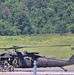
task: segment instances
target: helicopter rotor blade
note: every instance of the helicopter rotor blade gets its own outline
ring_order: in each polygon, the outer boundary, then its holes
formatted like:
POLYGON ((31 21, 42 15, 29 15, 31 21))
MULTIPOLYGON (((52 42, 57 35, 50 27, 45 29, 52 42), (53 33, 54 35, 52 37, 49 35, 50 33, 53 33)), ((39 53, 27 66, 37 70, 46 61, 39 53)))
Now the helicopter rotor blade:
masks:
POLYGON ((27 48, 33 48, 46 47, 59 47, 68 46, 72 46, 70 45, 52 45, 50 46, 20 46, 22 47, 18 46, 14 46, 7 48, 0 48, 0 49, 4 49, 5 51, 9 49, 14 49, 27 48))
POLYGON ((4 49, 6 51, 10 49, 14 49, 15 52, 17 49, 24 48, 35 48, 39 47, 37 48, 42 47, 50 47, 48 46, 21 46, 23 47, 17 46, 11 46, 13 47, 5 48, 0 48, 0 50, 4 49))
POLYGON ((72 46, 70 45, 53 45, 50 47, 59 47, 68 46, 72 46))
POLYGON ((72 46, 70 45, 52 45, 50 46, 24 46, 21 48, 36 48, 39 47, 37 48, 42 47, 59 47, 68 46, 72 46))
POLYGON ((24 47, 15 46, 11 46, 13 47, 5 48, 0 48, 1 49, 6 49, 4 50, 13 49, 17 49, 22 48, 24 47))

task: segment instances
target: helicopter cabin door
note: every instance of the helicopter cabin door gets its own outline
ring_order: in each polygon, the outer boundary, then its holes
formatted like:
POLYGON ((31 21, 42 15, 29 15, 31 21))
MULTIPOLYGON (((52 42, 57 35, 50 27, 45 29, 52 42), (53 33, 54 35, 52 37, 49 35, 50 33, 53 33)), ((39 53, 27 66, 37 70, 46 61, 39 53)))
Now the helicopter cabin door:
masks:
POLYGON ((32 61, 31 57, 25 57, 25 59, 26 67, 30 67, 28 68, 32 67, 32 61))

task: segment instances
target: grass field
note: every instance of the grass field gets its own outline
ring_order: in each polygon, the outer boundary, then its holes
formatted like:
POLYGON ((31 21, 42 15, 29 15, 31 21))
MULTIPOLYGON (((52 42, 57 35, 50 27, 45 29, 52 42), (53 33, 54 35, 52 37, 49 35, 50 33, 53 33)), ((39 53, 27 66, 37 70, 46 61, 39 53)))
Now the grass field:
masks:
MULTIPOLYGON (((30 48, 26 48, 18 50, 20 51, 25 51, 34 52, 38 52, 42 55, 48 57, 56 58, 61 59, 68 59, 73 53, 74 55, 74 51, 72 50, 71 49, 72 46, 73 48, 74 44, 74 35, 71 34, 62 36, 53 34, 54 35, 49 34, 51 35, 43 34, 45 35, 34 35, 20 36, 0 36, 0 48, 4 47, 19 46, 50 46, 48 47, 44 47, 30 48), (70 46, 52 46, 54 45, 72 45, 70 46)), ((5 50, 1 50, 0 53, 3 53, 4 51, 5 50)))

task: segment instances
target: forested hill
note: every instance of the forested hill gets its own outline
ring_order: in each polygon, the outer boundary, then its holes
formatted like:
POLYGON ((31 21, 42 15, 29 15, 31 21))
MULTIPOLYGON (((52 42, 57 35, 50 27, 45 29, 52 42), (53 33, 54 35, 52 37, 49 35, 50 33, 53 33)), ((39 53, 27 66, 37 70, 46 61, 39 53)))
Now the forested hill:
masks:
POLYGON ((58 33, 62 34, 67 33, 69 32, 74 33, 74 0, 0 0, 0 35, 18 35, 23 34, 21 35, 26 34, 45 34, 54 33, 58 33))

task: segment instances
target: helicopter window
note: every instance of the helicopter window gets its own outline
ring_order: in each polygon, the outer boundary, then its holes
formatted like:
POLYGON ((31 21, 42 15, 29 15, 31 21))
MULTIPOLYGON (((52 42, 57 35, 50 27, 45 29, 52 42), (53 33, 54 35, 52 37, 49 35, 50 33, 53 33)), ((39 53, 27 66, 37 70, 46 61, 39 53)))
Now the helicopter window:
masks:
POLYGON ((29 60, 31 59, 27 58, 25 59, 29 60))

